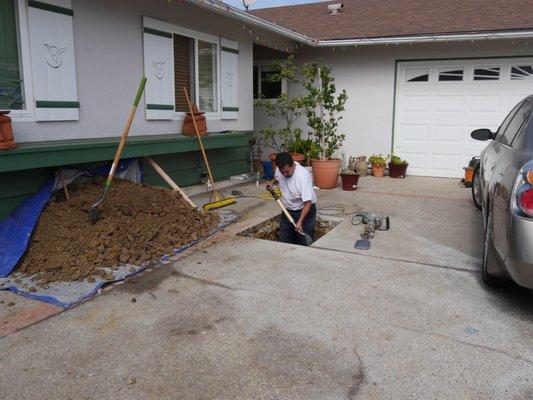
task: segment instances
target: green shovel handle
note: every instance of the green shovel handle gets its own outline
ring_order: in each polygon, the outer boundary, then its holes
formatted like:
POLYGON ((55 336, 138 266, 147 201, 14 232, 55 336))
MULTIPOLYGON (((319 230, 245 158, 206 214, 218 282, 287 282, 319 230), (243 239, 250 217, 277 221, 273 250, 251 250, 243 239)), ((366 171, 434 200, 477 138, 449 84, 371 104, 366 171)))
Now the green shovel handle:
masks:
POLYGON ((139 85, 138 90, 133 104, 136 108, 137 107, 140 101, 140 99, 144 90, 147 79, 146 77, 143 77, 139 85))

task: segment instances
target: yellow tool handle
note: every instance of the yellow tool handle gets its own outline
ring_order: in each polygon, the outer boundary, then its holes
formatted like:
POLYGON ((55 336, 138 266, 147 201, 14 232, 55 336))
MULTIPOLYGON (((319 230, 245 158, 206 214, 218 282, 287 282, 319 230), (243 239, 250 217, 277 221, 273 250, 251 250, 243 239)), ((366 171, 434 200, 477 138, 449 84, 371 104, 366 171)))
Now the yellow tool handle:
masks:
POLYGON ((216 190, 214 181, 207 157, 200 134, 198 129, 194 112, 188 94, 186 87, 183 87, 184 92, 193 123, 200 147, 206 167, 208 171, 209 178, 211 182, 213 193, 214 191, 216 201, 221 201, 216 190))
POLYGON ((283 212, 290 222, 295 226, 296 226, 295 222, 293 218, 286 208, 285 207, 280 199, 275 200, 277 201, 281 208, 283 212))
POLYGON ((151 166, 169 185, 173 190, 178 191, 183 198, 195 209, 197 209, 196 205, 186 194, 172 179, 154 160, 149 157, 145 157, 146 160, 151 166))

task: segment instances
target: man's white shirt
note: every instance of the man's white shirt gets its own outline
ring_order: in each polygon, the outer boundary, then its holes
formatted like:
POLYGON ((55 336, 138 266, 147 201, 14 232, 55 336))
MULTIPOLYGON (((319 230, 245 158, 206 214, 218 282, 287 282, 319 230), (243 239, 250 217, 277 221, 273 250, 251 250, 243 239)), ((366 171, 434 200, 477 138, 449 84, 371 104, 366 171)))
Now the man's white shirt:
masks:
POLYGON ((296 166, 293 175, 289 178, 285 178, 277 168, 274 176, 279 183, 282 194, 282 202, 288 210, 299 210, 303 208, 304 202, 311 201, 314 205, 318 199, 313 188, 313 182, 309 171, 298 163, 294 162, 296 166))

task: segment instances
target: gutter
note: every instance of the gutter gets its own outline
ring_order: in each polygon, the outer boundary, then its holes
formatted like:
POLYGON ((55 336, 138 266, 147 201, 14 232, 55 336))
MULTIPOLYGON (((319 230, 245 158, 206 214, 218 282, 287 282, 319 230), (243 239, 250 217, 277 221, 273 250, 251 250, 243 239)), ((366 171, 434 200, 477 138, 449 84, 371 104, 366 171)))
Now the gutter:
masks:
POLYGON ((462 41, 504 39, 518 39, 533 38, 533 31, 516 31, 514 32, 477 33, 473 34, 451 34, 437 35, 415 36, 406 36, 379 38, 348 39, 328 40, 318 40, 315 47, 351 46, 366 45, 397 45, 403 43, 422 43, 445 42, 460 42, 462 41))
POLYGON ((186 0, 188 3, 208 10, 234 19, 246 24, 262 28, 279 34, 285 37, 310 46, 317 46, 318 41, 310 37, 281 26, 269 21, 260 18, 241 10, 217 0, 186 0))

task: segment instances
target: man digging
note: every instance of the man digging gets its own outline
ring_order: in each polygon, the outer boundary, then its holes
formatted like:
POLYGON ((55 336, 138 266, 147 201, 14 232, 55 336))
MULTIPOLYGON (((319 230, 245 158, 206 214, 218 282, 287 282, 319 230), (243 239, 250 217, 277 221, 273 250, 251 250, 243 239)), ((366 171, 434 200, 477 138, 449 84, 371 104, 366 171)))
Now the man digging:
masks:
POLYGON ((296 223, 296 229, 283 212, 281 215, 279 233, 279 237, 281 242, 307 246, 304 235, 300 234, 296 230, 303 232, 308 235, 314 240, 316 216, 316 204, 317 198, 313 188, 313 184, 311 176, 308 171, 297 162, 294 161, 289 153, 284 152, 277 154, 275 161, 277 168, 275 175, 275 179, 278 183, 282 193, 282 202, 296 223))

